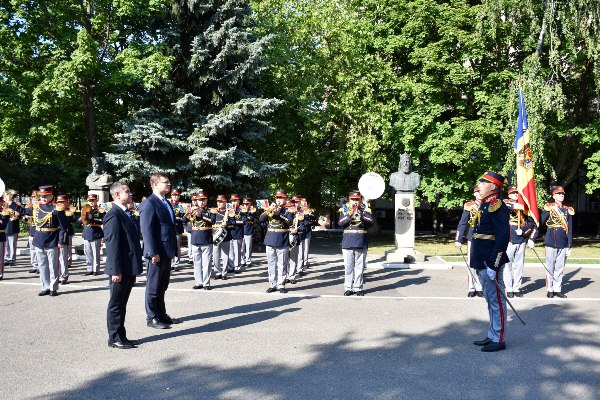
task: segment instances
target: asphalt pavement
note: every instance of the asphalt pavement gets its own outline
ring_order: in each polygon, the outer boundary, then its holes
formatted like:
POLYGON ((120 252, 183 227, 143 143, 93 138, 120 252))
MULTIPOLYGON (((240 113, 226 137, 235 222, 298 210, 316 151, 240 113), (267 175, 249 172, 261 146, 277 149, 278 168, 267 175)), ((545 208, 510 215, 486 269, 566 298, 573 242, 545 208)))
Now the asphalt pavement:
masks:
POLYGON ((107 347, 106 316, 109 283, 106 276, 84 276, 85 264, 76 260, 72 266, 70 284, 60 286, 58 297, 37 297, 40 287, 38 275, 28 273, 28 257, 20 256, 16 267, 7 267, 0 285, 0 336, 2 341, 0 385, 4 399, 429 399, 433 398, 458 399, 508 398, 513 399, 600 399, 600 299, 599 290, 600 269, 597 265, 566 267, 564 290, 568 299, 546 299, 543 267, 525 268, 522 298, 509 299, 527 325, 522 325, 511 310, 508 314, 507 351, 483 354, 472 342, 485 337, 488 321, 485 299, 466 297, 467 273, 460 265, 448 270, 391 270, 379 268, 381 257, 372 256, 365 277, 366 297, 343 297, 343 267, 337 235, 315 234, 308 273, 285 294, 264 292, 268 286, 264 253, 256 253, 252 267, 226 281, 212 280, 213 291, 193 290, 193 268, 188 264, 172 275, 166 299, 168 313, 184 322, 165 331, 146 327, 144 305, 144 275, 140 276, 129 301, 126 325, 128 336, 141 342, 137 349, 120 350, 107 347))

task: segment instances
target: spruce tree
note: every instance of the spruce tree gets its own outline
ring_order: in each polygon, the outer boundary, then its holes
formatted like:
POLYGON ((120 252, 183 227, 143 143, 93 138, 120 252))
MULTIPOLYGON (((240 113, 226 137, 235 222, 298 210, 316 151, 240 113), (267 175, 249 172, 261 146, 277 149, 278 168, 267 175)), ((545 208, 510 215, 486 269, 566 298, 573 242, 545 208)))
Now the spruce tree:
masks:
POLYGON ((172 175, 174 184, 184 187, 186 193, 190 193, 202 188, 214 194, 218 191, 256 194, 264 185, 267 177, 282 169, 283 165, 270 164, 256 158, 254 146, 265 146, 264 137, 272 129, 266 120, 280 104, 281 100, 261 98, 252 82, 265 67, 264 51, 272 37, 257 38, 252 35, 248 17, 251 11, 247 0, 179 0, 174 3, 171 24, 165 32, 165 39, 172 50, 175 61, 170 81, 161 89, 161 95, 153 98, 149 108, 138 112, 131 120, 122 122, 123 133, 116 135, 117 143, 112 154, 107 154, 107 160, 114 168, 116 174, 130 180, 138 179, 153 171, 164 171, 172 175))

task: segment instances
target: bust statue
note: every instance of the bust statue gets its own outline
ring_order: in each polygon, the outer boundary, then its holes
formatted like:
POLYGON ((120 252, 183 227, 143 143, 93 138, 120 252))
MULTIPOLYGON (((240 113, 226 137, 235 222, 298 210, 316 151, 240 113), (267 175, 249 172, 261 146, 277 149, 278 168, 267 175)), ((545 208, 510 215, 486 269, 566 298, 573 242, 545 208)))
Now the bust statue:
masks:
POLYGON ((390 175, 390 185, 398 192, 414 192, 420 184, 420 177, 418 173, 412 172, 411 161, 411 154, 406 152, 401 155, 398 170, 390 175))
POLYGON ((92 165, 92 172, 87 176, 86 180, 86 184, 90 190, 100 190, 107 189, 113 182, 112 176, 106 173, 104 169, 104 161, 102 157, 91 157, 92 165))

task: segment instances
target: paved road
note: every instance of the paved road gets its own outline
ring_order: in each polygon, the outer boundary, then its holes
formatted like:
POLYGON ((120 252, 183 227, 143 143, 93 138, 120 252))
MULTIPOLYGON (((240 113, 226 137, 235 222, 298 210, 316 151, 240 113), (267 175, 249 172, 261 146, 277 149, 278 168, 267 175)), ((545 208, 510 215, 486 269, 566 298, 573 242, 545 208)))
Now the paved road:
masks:
POLYGON ((484 300, 465 298, 466 272, 458 267, 450 270, 383 270, 369 267, 366 278, 367 297, 343 297, 342 262, 336 252, 338 237, 316 239, 310 272, 286 294, 266 294, 267 282, 264 254, 257 254, 255 266, 227 281, 214 281, 214 291, 193 291, 192 269, 188 266, 173 274, 167 296, 167 311, 185 322, 163 332, 145 327, 143 275, 131 294, 127 319, 128 336, 143 341, 139 349, 123 351, 106 347, 107 278, 100 276, 85 277, 82 262, 75 262, 71 284, 62 286, 58 298, 38 297, 39 280, 28 272, 24 256, 16 268, 7 268, 4 281, 0 282, 1 336, 2 340, 0 385, 3 399, 177 398, 190 399, 429 399, 433 398, 600 399, 600 321, 599 268, 567 268, 565 289, 569 299, 545 299, 542 268, 526 270, 525 297, 511 301, 528 324, 523 326, 510 311, 505 352, 484 354, 470 342, 485 337, 487 312, 484 300))

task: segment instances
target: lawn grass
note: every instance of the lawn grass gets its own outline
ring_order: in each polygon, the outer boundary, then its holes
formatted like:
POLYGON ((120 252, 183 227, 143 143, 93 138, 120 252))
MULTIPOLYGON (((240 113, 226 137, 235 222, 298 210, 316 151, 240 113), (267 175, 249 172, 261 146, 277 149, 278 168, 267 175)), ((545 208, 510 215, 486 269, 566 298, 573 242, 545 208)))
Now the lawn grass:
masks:
MULTIPOLYGON (((428 236, 417 236, 415 242, 415 249, 420 252, 428 256, 440 256, 449 261, 462 261, 463 259, 459 249, 455 247, 453 237, 445 236, 426 235, 428 236)), ((583 237, 579 237, 574 239, 572 252, 570 258, 571 262, 594 264, 600 264, 600 240, 583 237)), ((388 250, 392 250, 395 248, 393 234, 385 235, 373 235, 369 237, 369 253, 374 255, 383 254, 388 250)), ((526 249, 526 262, 532 263, 540 261, 530 249, 526 249)), ((538 255, 544 259, 545 255, 543 243, 539 240, 536 244, 536 251, 538 255)), ((466 255, 467 247, 465 242, 461 249, 466 255)))

